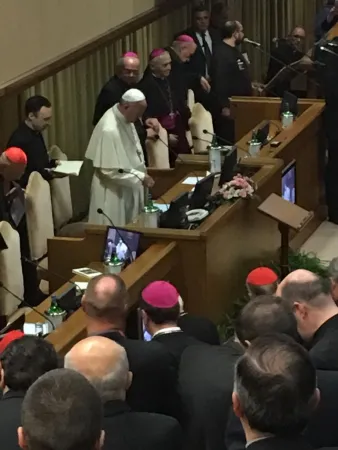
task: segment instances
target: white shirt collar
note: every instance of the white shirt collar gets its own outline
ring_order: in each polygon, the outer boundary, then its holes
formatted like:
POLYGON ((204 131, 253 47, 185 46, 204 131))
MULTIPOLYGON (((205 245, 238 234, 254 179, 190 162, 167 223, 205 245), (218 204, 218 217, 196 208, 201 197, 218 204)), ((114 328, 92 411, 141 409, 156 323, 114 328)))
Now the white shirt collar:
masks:
POLYGON ((152 338, 156 337, 154 336, 169 334, 180 332, 182 332, 181 328, 177 326, 175 327, 169 327, 158 331, 153 334, 152 338))

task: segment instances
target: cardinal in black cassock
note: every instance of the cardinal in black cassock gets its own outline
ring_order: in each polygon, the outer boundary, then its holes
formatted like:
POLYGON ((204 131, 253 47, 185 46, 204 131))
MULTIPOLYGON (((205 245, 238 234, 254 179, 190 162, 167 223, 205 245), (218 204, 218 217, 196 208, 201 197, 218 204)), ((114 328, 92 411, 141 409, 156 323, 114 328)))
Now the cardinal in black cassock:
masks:
POLYGON ((138 88, 143 92, 146 97, 147 103, 147 109, 145 115, 145 119, 150 118, 156 118, 163 127, 167 130, 169 137, 169 153, 170 165, 173 166, 178 154, 190 153, 191 149, 186 137, 186 132, 188 129, 188 121, 190 117, 190 111, 187 105, 187 83, 178 76, 178 74, 171 70, 171 58, 168 52, 163 49, 155 49, 150 56, 149 67, 139 84, 138 88))

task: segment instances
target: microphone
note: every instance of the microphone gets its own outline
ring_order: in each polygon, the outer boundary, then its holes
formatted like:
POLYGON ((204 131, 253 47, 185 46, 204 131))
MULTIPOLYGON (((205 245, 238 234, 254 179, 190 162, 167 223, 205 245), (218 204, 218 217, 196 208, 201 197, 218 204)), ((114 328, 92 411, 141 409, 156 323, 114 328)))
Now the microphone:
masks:
POLYGON ((243 40, 243 42, 251 45, 258 48, 261 47, 261 43, 251 40, 245 37, 243 40))
POLYGON ((55 272, 50 270, 51 269, 47 269, 40 265, 36 262, 26 257, 22 256, 21 259, 26 262, 44 271, 53 275, 63 281, 71 284, 75 287, 78 292, 79 295, 82 295, 82 291, 81 290, 77 284, 71 280, 66 278, 55 272))
POLYGON ((338 47, 338 43, 332 42, 327 42, 326 45, 333 47, 338 47))
POLYGON ((323 46, 322 47, 321 45, 320 50, 330 54, 336 57, 338 57, 338 54, 331 50, 323 46))
POLYGON ((43 318, 50 323, 52 327, 52 331, 55 331, 55 326, 51 320, 46 315, 42 313, 36 308, 31 305, 25 300, 22 298, 21 298, 10 290, 1 282, 0 283, 0 288, 2 288, 7 292, 10 294, 20 302, 20 304, 26 305, 28 307, 43 318))
MULTIPOLYGON (((234 147, 234 144, 231 144, 230 141, 228 141, 225 139, 217 135, 216 134, 205 129, 203 129, 202 133, 208 135, 212 136, 218 140, 222 141, 224 143, 228 146, 230 146, 234 147)), ((232 150, 228 150, 228 152, 232 152, 234 150, 230 149, 232 150)))
POLYGON ((103 208, 98 208, 97 211, 98 214, 102 215, 107 218, 111 225, 114 229, 118 235, 119 237, 126 246, 130 255, 130 257, 132 261, 132 263, 135 259, 133 256, 132 252, 128 244, 123 237, 120 232, 111 219, 102 209, 103 208))
MULTIPOLYGON (((128 174, 126 173, 133 175, 137 178, 143 183, 143 181, 138 175, 127 170, 121 169, 122 168, 118 169, 118 173, 123 174, 128 174)), ((146 202, 146 199, 150 199, 151 201, 152 197, 150 193, 148 188, 145 188, 144 191, 144 197, 146 202)), ((167 211, 169 208, 169 206, 168 206, 166 201, 160 196, 158 198, 163 201, 166 206, 167 204, 167 211)))

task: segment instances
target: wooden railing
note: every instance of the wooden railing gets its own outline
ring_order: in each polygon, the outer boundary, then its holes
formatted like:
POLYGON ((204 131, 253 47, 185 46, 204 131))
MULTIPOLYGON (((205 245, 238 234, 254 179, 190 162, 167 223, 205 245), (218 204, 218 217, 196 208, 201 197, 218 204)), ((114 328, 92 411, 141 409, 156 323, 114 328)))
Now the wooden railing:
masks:
POLYGON ((146 26, 151 23, 177 9, 187 4, 192 3, 192 0, 164 0, 158 5, 149 10, 95 38, 92 40, 68 52, 61 55, 56 58, 21 75, 1 85, 0 86, 0 99, 5 96, 12 95, 20 92, 33 85, 34 85, 85 58, 99 49, 108 45, 114 41, 134 32, 139 29, 146 26))

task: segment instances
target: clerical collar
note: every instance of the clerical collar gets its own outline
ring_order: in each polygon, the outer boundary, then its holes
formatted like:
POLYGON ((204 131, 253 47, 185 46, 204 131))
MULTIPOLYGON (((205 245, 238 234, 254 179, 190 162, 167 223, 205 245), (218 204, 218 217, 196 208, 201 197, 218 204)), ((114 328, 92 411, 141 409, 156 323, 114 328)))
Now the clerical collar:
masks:
POLYGON ((153 73, 152 74, 152 75, 155 79, 164 81, 167 80, 167 77, 162 77, 158 76, 153 73))
POLYGON ((274 435, 269 433, 265 434, 267 435, 262 436, 250 441, 248 441, 245 447, 246 448, 247 448, 251 445, 262 440, 263 440, 274 437, 274 435))
POLYGON ((153 334, 152 338, 154 338, 156 336, 170 334, 181 332, 182 332, 181 328, 177 326, 175 327, 169 327, 158 331, 153 334))

